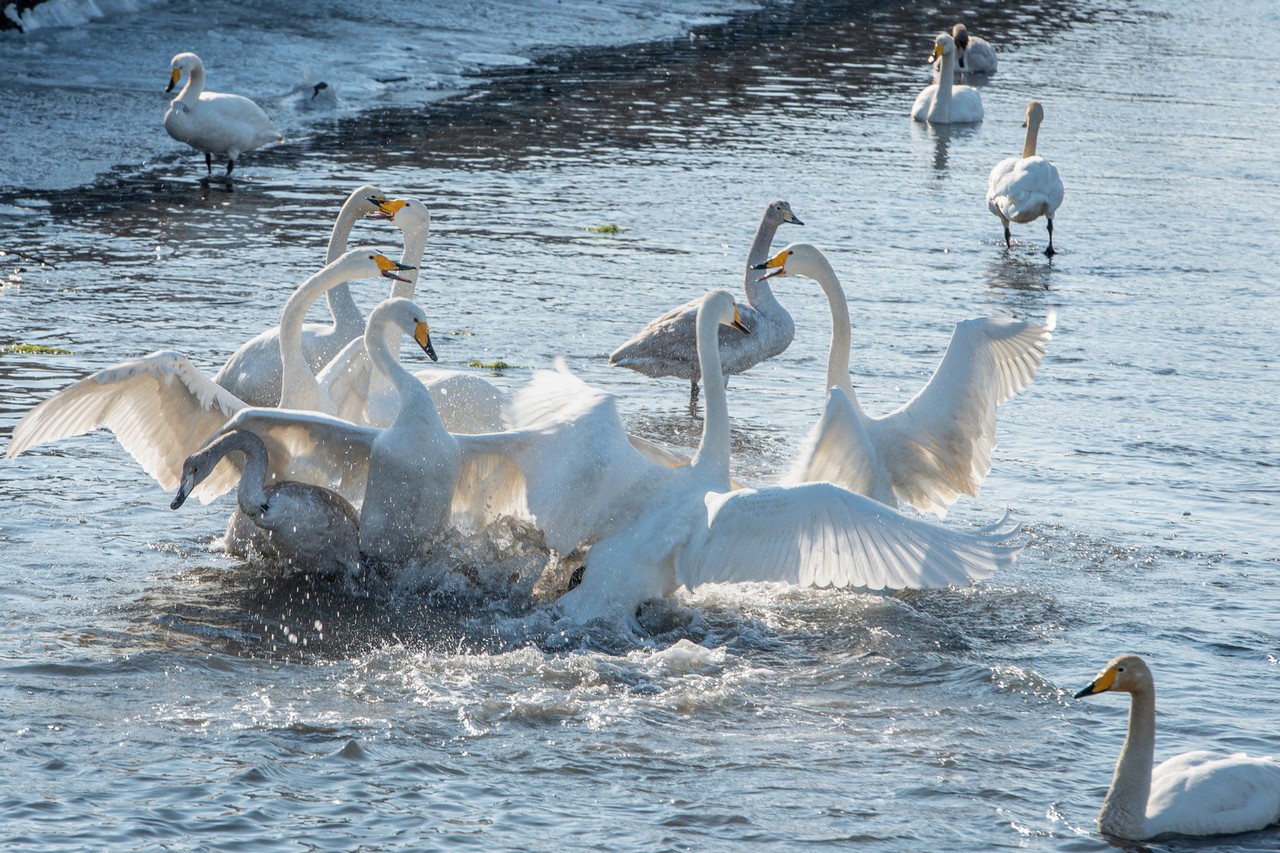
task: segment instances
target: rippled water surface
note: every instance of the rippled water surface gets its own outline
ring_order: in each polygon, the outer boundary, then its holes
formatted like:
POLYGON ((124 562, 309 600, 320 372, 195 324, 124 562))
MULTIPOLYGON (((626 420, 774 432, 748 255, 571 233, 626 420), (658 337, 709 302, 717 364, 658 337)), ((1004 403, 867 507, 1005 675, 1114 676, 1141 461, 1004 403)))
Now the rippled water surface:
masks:
MULTIPOLYGON (((1276 381, 1275 199, 1280 188, 1275 3, 1174 0, 896 5, 862 2, 684 6, 652 2, 548 5, 531 21, 502 4, 459 4, 441 21, 413 18, 313 23, 266 4, 215 59, 235 4, 123 11, 96 23, 0 38, 5 162, 36 164, 0 173, 0 340, 64 347, 71 355, 0 354, 0 435, 35 403, 84 373, 157 349, 178 349, 211 373, 238 344, 274 321, 288 291, 320 262, 332 217, 348 191, 366 180, 431 206, 431 241, 419 288, 443 365, 507 361, 494 382, 514 390, 560 353, 587 381, 613 391, 636 432, 692 447, 701 426, 687 411, 687 384, 607 368, 606 353, 660 311, 717 286, 737 289, 746 248, 765 201, 785 197, 806 225, 782 227, 775 246, 802 238, 825 248, 851 297, 854 383, 867 410, 887 412, 926 382, 957 320, 990 313, 1059 320, 1036 384, 1000 409, 999 446, 980 500, 961 500, 946 523, 969 528, 1011 510, 1027 546, 1017 566, 969 589, 891 595, 749 586, 704 587, 646 611, 643 636, 562 629, 530 591, 547 557, 526 529, 449 539, 434 565, 411 570, 395 588, 361 592, 292 579, 209 552, 231 501, 169 511, 169 497, 104 433, 63 441, 0 464, 0 745, 5 757, 0 845, 29 850, 82 849, 808 849, 855 844, 866 850, 1109 850, 1092 825, 1124 733, 1124 698, 1070 699, 1112 655, 1134 650, 1150 660, 1161 690, 1157 757, 1201 746, 1280 754, 1274 722, 1280 657, 1276 381), (272 108, 292 141, 245 157, 234 192, 199 185, 202 158, 170 143, 160 126, 168 55, 194 47, 238 92, 286 93, 307 71, 339 81, 342 104, 315 116, 281 93, 272 108), (987 120, 976 128, 930 129, 907 118, 936 31, 960 17, 1000 47, 1000 72, 982 88, 987 120), (1039 150, 1058 165, 1067 187, 1049 262, 1042 223, 1016 228, 1009 252, 982 199, 990 166, 1022 149, 1022 113, 1030 96, 1046 105, 1039 150), (90 117, 69 132, 42 133, 39 114, 90 117), (145 64, 110 38, 146 45, 145 64), (303 56, 321 38, 324 61, 303 56)), ((730 382, 735 474, 762 483, 782 472, 820 408, 830 316, 816 284, 790 277, 774 287, 798 327, 788 351, 730 382)), ((1280 829, 1215 842, 1157 841, 1150 849, 1276 850, 1280 829)), ((363 222, 355 238, 398 252, 398 232, 363 222)), ((368 281, 354 288, 366 308, 381 289, 368 281)))

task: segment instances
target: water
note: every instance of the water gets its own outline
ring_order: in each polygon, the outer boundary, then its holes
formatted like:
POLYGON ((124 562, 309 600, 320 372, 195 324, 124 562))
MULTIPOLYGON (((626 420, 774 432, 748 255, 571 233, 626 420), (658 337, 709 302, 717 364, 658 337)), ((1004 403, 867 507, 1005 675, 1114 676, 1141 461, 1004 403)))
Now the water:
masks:
MULTIPOLYGON (((167 510, 169 498, 104 434, 62 442, 0 465, 0 576, 8 618, 0 624, 3 844, 19 849, 739 849, 747 844, 780 851, 858 843, 865 850, 1109 850, 1092 826, 1122 738, 1126 702, 1112 695, 1075 703, 1071 695, 1114 653, 1136 651, 1152 662, 1160 688, 1158 757, 1200 747, 1274 754, 1277 647, 1275 345, 1279 302, 1272 274, 1280 124, 1268 35, 1280 12, 1267 2, 982 2, 962 8, 974 34, 990 35, 1001 50, 1001 73, 983 91, 987 120, 975 129, 928 130, 905 117, 922 85, 931 34, 961 15, 961 7, 896 8, 871 3, 549 5, 518 21, 501 5, 445 7, 445 20, 387 4, 395 24, 302 17, 258 3, 259 22, 224 39, 229 6, 138 8, 74 30, 44 29, 0 38, 0 105, 4 106, 0 339, 65 347, 72 355, 0 355, 0 431, 30 406, 83 373, 159 348, 178 348, 210 372, 250 333, 273 322, 289 288, 318 263, 337 203, 366 180, 426 200, 434 213, 419 299, 432 323, 442 363, 504 360, 516 367, 493 380, 515 389, 555 355, 617 396, 637 432, 694 445, 700 422, 689 418, 681 381, 653 381, 605 366, 605 354, 659 312, 712 286, 737 287, 743 253, 768 198, 789 198, 805 227, 783 226, 778 244, 803 238, 825 248, 851 297, 854 379, 865 407, 882 412, 908 398, 928 377, 957 319, 992 313, 1038 318, 1054 310, 1059 326, 1035 385, 1000 410, 999 448, 981 499, 960 501, 948 524, 993 521, 1007 506, 1023 527, 1022 559, 992 580, 966 589, 892 596, 756 587, 706 587, 653 610, 645 637, 564 632, 529 599, 527 579, 544 558, 526 532, 451 544, 445 558, 466 569, 441 588, 419 584, 365 596, 276 576, 207 551, 229 503, 167 510), (255 93, 283 93, 312 77, 333 77, 343 101, 317 116, 280 95, 271 110, 292 141, 245 158, 234 193, 198 185, 200 157, 171 144, 159 126, 168 56, 187 48, 207 55, 213 87, 255 93), (984 206, 985 174, 1022 146, 1019 126, 1029 96, 1045 103, 1040 150, 1059 166, 1068 190, 1047 263, 1041 224, 1016 229, 1012 252, 984 206), (87 110, 91 132, 39 133, 87 110), (317 35, 324 66, 302 53, 317 35), (493 578, 524 578, 505 596, 493 578), (376 83, 407 72, 416 85, 376 83)), ((776 291, 796 318, 797 340, 781 357, 736 378, 729 387, 739 477, 763 482, 781 470, 818 413, 828 329, 825 301, 814 283, 787 278, 776 291)), ((1154 850, 1276 850, 1277 829, 1216 843, 1181 839, 1147 845, 1154 850)), ((385 226, 361 224, 356 237, 397 251, 385 226)))

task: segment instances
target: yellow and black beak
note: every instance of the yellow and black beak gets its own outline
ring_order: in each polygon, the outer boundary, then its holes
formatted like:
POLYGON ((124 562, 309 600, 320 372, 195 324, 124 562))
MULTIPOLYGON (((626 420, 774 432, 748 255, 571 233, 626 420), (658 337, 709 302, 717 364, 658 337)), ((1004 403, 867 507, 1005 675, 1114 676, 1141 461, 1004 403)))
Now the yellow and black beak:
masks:
POLYGON ((735 303, 734 310, 734 318, 731 324, 731 326, 744 334, 751 334, 750 329, 742 321, 738 307, 735 303))
POLYGON ((944 46, 940 43, 935 43, 932 57, 930 61, 931 62, 941 57, 944 53, 944 46))
POLYGON ((765 274, 759 277, 756 281, 762 281, 769 278, 786 275, 785 264, 791 253, 788 251, 782 251, 767 261, 759 264, 753 265, 752 269, 759 270, 771 270, 765 274))
POLYGON ((438 359, 431 342, 429 332, 429 328, 427 322, 416 322, 414 332, 414 339, 432 361, 438 361, 438 359))
POLYGON ((376 219, 382 219, 393 221, 397 213, 408 203, 400 199, 388 199, 384 196, 371 196, 367 199, 378 207, 378 211, 374 213, 370 214, 369 218, 376 219))
POLYGON ((180 70, 175 68, 171 70, 170 81, 165 89, 165 93, 169 93, 174 89, 180 78, 181 74, 180 70))
POLYGON ((1117 674, 1114 668, 1110 668, 1102 673, 1091 683, 1086 687, 1077 693, 1074 698, 1078 699, 1108 691, 1114 686, 1117 674))
POLYGON ((409 283, 410 279, 394 274, 398 271, 416 270, 416 267, 399 263, 388 258, 383 255, 373 255, 375 262, 380 269, 380 273, 383 277, 403 282, 409 283))

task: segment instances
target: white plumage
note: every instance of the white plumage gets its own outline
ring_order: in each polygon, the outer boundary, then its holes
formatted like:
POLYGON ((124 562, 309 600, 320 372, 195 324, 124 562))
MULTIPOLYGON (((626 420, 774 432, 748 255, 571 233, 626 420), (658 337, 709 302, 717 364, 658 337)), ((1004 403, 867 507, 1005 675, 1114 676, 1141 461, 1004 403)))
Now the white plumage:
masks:
POLYGON ((929 382, 908 402, 883 417, 868 416, 859 404, 849 374, 851 331, 846 296, 826 256, 811 244, 791 244, 760 267, 772 270, 768 275, 800 275, 817 281, 827 296, 832 318, 831 340, 824 388, 828 389, 824 413, 811 431, 786 482, 829 481, 893 507, 906 504, 942 517, 961 493, 976 496, 991 467, 998 405, 1031 385, 1054 326, 1052 317, 1044 324, 999 317, 976 318, 957 322, 948 347, 929 382))
POLYGON ((1111 660, 1092 683, 1075 695, 1079 698, 1107 691, 1129 692, 1131 696, 1128 733, 1115 768, 1115 773, 1097 820, 1100 832, 1123 839, 1141 840, 1167 834, 1199 836, 1233 834, 1257 830, 1280 822, 1280 762, 1270 757, 1252 757, 1242 753, 1225 754, 1202 750, 1176 755, 1153 768, 1155 729, 1155 681, 1146 663, 1137 655, 1125 655, 1111 660))
POLYGON ((956 55, 955 42, 949 34, 941 33, 935 38, 934 57, 942 62, 938 82, 930 85, 920 92, 913 105, 911 115, 914 120, 938 124, 974 123, 982 121, 984 112, 981 96, 976 88, 955 83, 956 55))
POLYGON ((171 92, 184 73, 188 78, 179 95, 172 100, 164 118, 164 127, 171 137, 205 153, 207 169, 211 177, 212 155, 226 156, 228 162, 225 177, 229 181, 236 161, 242 153, 270 143, 283 141, 265 113, 254 101, 239 95, 205 91, 205 70, 202 61, 195 53, 179 53, 172 58, 170 80, 165 92, 171 92))
POLYGON ((1055 166, 1036 152, 1039 128, 1044 116, 1042 104, 1033 100, 1028 103, 1023 125, 1027 130, 1022 156, 1002 160, 992 170, 989 176, 986 198, 988 209, 1001 220, 1007 248, 1011 244, 1010 222, 1028 223, 1042 216, 1046 217, 1049 241, 1045 254, 1051 258, 1056 252, 1053 246, 1053 221, 1055 213, 1064 198, 1064 186, 1055 166))

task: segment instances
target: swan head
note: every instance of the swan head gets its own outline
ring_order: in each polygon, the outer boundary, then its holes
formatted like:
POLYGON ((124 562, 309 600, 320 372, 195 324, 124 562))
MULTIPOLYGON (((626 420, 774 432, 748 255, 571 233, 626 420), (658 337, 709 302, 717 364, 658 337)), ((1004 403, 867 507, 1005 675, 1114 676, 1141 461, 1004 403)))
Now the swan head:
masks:
POLYGON ((963 50, 968 47, 969 37, 965 25, 961 23, 956 23, 952 29, 952 36, 955 46, 963 50))
POLYGON ((184 74, 189 75, 198 69, 203 70, 203 63, 195 53, 185 52, 174 56, 171 61, 171 67, 170 80, 164 92, 170 93, 184 74))
POLYGON ((1039 127, 1044 117, 1044 111, 1042 105, 1037 100, 1032 100, 1028 103, 1022 127, 1039 127))
POLYGON ((784 277, 790 275, 799 275, 814 278, 813 272, 822 257, 822 252, 810 243, 793 243, 784 248, 767 261, 752 267, 758 270, 769 270, 757 280, 775 277, 784 277))
POLYGON ((954 54, 956 49, 956 41, 949 35, 945 33, 941 33, 936 36, 934 50, 932 60, 936 60, 946 55, 954 54))
POLYGON ((251 432, 240 430, 233 430, 215 438, 204 447, 184 460, 179 487, 170 505, 171 510, 179 509, 195 489, 205 481, 227 454, 238 449, 248 457, 250 449, 254 445, 265 458, 266 452, 265 446, 259 436, 251 432))
POLYGON ((371 313, 368 322, 368 329, 386 325, 396 328, 413 339, 432 361, 439 361, 432 344, 428 324, 424 310, 411 300, 394 296, 378 304, 371 313))
POLYGON ((766 218, 775 225, 778 225, 787 223, 799 225, 805 224, 793 213, 789 202, 779 199, 769 202, 766 212, 766 218))
POLYGON ((430 214, 425 204, 418 200, 401 198, 391 199, 381 197, 376 200, 371 198, 378 209, 369 218, 390 220, 405 233, 426 231, 430 223, 430 214))
POLYGON ((1077 699, 1103 692, 1114 691, 1132 693, 1149 693, 1154 691, 1153 676, 1144 660, 1139 656, 1130 654, 1117 657, 1110 661, 1090 684, 1075 695, 1077 699))
POLYGON ((402 282, 409 280, 396 273, 416 269, 416 267, 400 263, 391 259, 381 252, 364 249, 356 249, 346 253, 331 263, 328 268, 352 278, 356 278, 375 275, 402 282))
POLYGON ((729 326, 745 334, 750 334, 750 329, 742 322, 739 309, 733 296, 728 291, 717 289, 708 292, 704 297, 699 313, 710 312, 721 325, 729 326))

